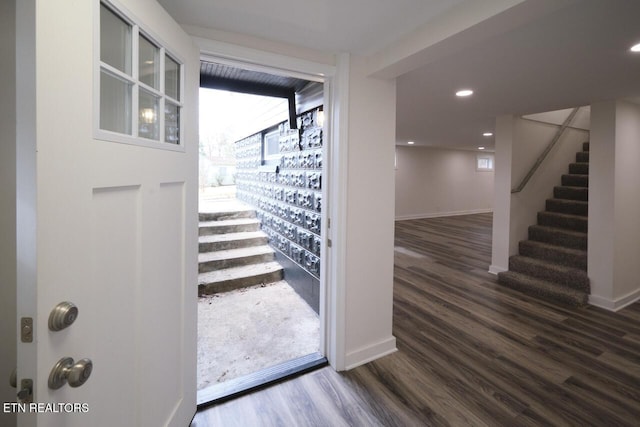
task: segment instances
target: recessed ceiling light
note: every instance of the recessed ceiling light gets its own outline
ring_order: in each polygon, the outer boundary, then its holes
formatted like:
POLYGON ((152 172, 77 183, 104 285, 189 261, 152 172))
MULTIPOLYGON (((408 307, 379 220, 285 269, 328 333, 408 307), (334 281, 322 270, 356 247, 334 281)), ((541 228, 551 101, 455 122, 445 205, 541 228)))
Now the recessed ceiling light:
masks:
POLYGON ((640 43, 639 43, 637 44, 636 44, 630 48, 630 51, 635 52, 640 52, 640 43))
POLYGON ((469 96, 473 94, 473 91, 469 89, 463 89, 456 92, 456 96, 461 97, 465 97, 469 96))
POLYGON ((486 132, 482 134, 484 135, 482 136, 488 137, 493 136, 493 133, 491 132, 486 132))
POLYGON ((416 143, 413 141, 408 141, 407 143, 408 145, 412 145, 416 143))
POLYGON ((478 147, 479 150, 483 150, 486 148, 483 146, 478 147))

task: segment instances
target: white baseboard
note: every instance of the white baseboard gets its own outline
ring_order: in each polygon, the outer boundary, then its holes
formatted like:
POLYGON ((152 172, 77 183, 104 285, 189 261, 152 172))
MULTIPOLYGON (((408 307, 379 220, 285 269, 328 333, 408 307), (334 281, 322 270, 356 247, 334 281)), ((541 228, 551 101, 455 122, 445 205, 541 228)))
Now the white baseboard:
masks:
POLYGON ((440 217, 457 216, 475 214, 486 213, 490 213, 494 211, 491 209, 473 209, 475 210, 455 211, 448 212, 426 213, 420 214, 404 215, 396 216, 395 220, 398 221, 418 219, 435 218, 440 217))
POLYGON ((366 347, 361 348, 346 355, 345 366, 345 370, 349 370, 382 357, 393 353, 397 351, 396 344, 396 338, 392 335, 390 338, 366 347))
POLYGON ((506 268, 500 267, 502 266, 491 265, 489 268, 488 272, 491 274, 497 275, 499 273, 504 272, 509 270, 506 268))
POLYGON ((633 304, 635 302, 640 300, 640 289, 638 289, 622 297, 618 298, 614 300, 595 295, 589 295, 589 304, 611 311, 618 311, 629 305, 633 304))

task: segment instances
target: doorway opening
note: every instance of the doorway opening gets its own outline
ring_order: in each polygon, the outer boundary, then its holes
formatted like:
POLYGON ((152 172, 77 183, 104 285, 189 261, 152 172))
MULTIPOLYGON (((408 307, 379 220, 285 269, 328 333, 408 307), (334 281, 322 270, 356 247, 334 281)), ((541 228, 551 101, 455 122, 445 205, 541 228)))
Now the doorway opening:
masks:
POLYGON ((198 320, 198 406, 230 398, 247 390, 279 380, 286 376, 326 364, 320 345, 320 290, 323 145, 323 83, 275 75, 202 61, 200 100, 200 256, 198 320))

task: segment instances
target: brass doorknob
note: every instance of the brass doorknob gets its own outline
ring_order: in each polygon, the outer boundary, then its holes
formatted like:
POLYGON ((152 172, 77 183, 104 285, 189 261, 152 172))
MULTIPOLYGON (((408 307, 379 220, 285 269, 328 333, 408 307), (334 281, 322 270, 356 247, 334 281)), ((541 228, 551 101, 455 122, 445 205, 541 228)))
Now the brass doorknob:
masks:
POLYGON ((78 387, 82 385, 87 381, 91 374, 93 367, 92 360, 85 358, 76 362, 70 357, 64 357, 58 361, 52 370, 49 377, 48 383, 49 389, 60 389, 66 382, 72 387, 78 387))

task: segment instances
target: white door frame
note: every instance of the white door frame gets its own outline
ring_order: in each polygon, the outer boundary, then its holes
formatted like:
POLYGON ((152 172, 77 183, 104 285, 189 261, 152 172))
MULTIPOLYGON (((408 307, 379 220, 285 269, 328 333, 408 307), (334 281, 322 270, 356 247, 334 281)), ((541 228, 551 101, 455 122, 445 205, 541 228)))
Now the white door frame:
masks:
POLYGON ((241 68, 324 83, 325 124, 327 131, 323 152, 327 185, 323 185, 323 198, 325 210, 322 216, 322 229, 323 235, 321 251, 322 268, 320 278, 320 350, 327 358, 331 366, 337 370, 345 370, 345 276, 344 256, 346 245, 346 202, 347 162, 349 54, 337 55, 337 65, 330 65, 239 46, 198 37, 194 37, 194 41, 200 47, 201 59, 241 68), (327 241, 331 241, 330 248, 327 241))
MULTIPOLYGON (((18 319, 33 317, 37 310, 36 291, 37 287, 36 242, 37 183, 36 106, 36 43, 35 36, 36 24, 35 1, 16 1, 16 71, 16 101, 16 256, 17 260, 16 273, 16 301, 23 301, 23 305, 16 305, 18 319)), ((19 338, 20 333, 16 330, 16 358, 34 369, 37 365, 37 353, 21 344, 19 338)), ((28 420, 18 420, 19 426, 35 425, 36 419, 33 417, 28 420)), ((39 330, 35 329, 33 333, 33 341, 37 343, 39 330)), ((18 392, 21 387, 22 373, 18 372, 18 392)))

